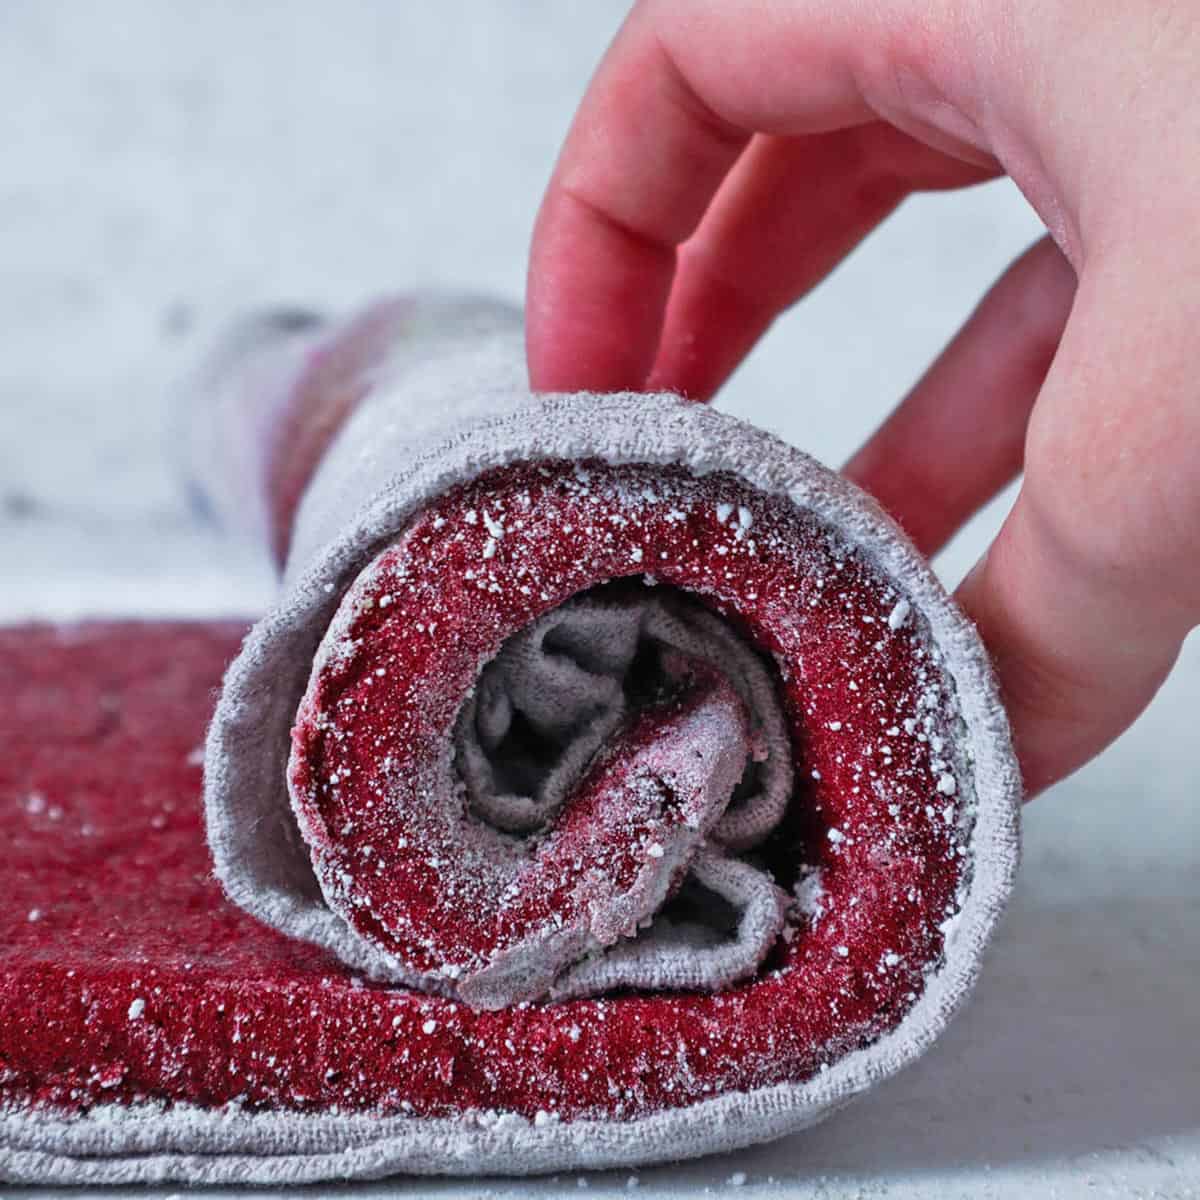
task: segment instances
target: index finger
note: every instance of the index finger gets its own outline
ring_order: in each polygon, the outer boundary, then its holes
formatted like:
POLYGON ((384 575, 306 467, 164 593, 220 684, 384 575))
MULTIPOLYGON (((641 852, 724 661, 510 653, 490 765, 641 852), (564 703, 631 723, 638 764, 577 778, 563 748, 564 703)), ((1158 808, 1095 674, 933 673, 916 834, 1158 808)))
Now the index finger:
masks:
POLYGON ((653 364, 674 269, 676 247, 693 232, 724 178, 754 132, 798 134, 844 127, 874 117, 857 85, 854 56, 868 13, 850 13, 857 5, 823 6, 659 0, 636 5, 599 67, 570 130, 541 209, 533 237, 527 293, 527 345, 532 386, 543 391, 639 389, 653 364))

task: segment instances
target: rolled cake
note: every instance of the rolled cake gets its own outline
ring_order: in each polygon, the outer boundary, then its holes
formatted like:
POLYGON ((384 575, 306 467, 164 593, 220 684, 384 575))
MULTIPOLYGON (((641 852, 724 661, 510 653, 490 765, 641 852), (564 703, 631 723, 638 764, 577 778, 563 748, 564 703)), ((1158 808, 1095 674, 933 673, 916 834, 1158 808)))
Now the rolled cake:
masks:
MULTIPOLYGON (((195 1123, 236 1099, 235 1132, 201 1174, 180 1164, 174 1178, 278 1178, 282 1146, 293 1178, 409 1171, 516 1172, 651 1162, 742 1146, 809 1125, 927 1049, 966 995, 1013 880, 1021 788, 1003 712, 978 635, 898 529, 867 496, 796 449, 721 412, 667 395, 529 395, 516 313, 488 302, 401 297, 333 327, 301 313, 261 320, 241 332, 192 406, 205 493, 251 521, 285 564, 280 602, 250 633, 226 674, 205 749, 206 828, 217 874, 230 900, 280 934, 322 948, 354 985, 313 1021, 226 1096, 190 1086, 186 1071, 148 1070, 106 1091, 106 1103, 159 1106, 124 1153, 183 1163, 195 1123)), ((247 1033, 270 1021, 271 999, 247 993, 223 1017, 247 1033)))

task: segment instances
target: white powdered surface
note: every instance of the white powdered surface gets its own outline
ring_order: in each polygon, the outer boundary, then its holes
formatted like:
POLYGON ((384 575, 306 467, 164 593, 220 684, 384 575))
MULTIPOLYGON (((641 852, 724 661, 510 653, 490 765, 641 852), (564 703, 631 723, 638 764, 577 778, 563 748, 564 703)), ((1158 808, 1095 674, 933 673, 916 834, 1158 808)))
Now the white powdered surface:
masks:
MULTIPOLYGON (((6 349, 0 387, 0 619, 95 613, 256 614, 272 595, 271 573, 256 555, 201 526, 176 491, 167 449, 166 389, 208 333, 248 305, 286 300, 347 308, 384 289, 432 283, 519 295, 534 206, 574 104, 623 3, 447 0, 437 5, 327 4, 170 6, 143 0, 108 6, 14 0, 0 8, 0 123, 7 160, 0 182, 0 332, 6 349)), ((1200 1061, 1196 991, 1200 968, 1196 712, 1200 710, 1200 644, 1193 639, 1165 691, 1124 741, 1029 811, 1021 884, 975 1000, 927 1058, 820 1128, 770 1146, 678 1167, 541 1180, 362 1185, 339 1194, 457 1197, 684 1196, 859 1198, 1183 1198, 1200 1190, 1200 1061)), ((1007 184, 913 202, 773 334, 729 387, 724 406, 764 424, 836 465, 903 391, 991 279, 1036 233, 1036 223, 1007 184)), ((949 580, 967 568, 1002 515, 997 505, 977 520, 938 565, 949 580)), ((81 1190, 76 1197, 135 1193, 81 1190)))
MULTIPOLYGON (((1019 779, 989 665, 977 636, 897 528, 869 497, 791 446, 713 409, 664 395, 592 394, 530 398, 523 381, 519 329, 496 327, 493 333, 445 336, 392 367, 332 443, 300 505, 279 600, 249 634, 227 673, 205 744, 205 808, 216 873, 231 900, 285 934, 325 945, 346 962, 379 978, 406 979, 381 949, 354 934, 338 914, 326 880, 323 904, 313 884, 312 868, 296 845, 284 775, 289 730, 311 665, 336 646, 345 612, 332 621, 341 594, 378 548, 394 538, 412 513, 454 485, 498 466, 534 458, 683 465, 694 475, 729 471, 755 491, 786 498, 863 556, 927 624, 929 649, 955 690, 975 812, 964 845, 970 869, 945 932, 944 958, 898 1025, 804 1081, 730 1092, 633 1121, 618 1119, 478 1131, 466 1123, 420 1118, 378 1122, 362 1134, 276 1113, 250 1123, 235 1117, 228 1135, 176 1115, 145 1119, 154 1152, 245 1150, 254 1162, 216 1163, 212 1172, 182 1166, 167 1178, 302 1181, 326 1176, 323 1154, 336 1153, 355 1178, 402 1168, 420 1173, 477 1173, 488 1164, 506 1174, 663 1161, 728 1150, 807 1127, 919 1057, 938 1038, 969 992, 1013 882, 1017 856, 1019 779), (439 415, 413 435, 413 413, 439 415)), ((121 1131, 79 1121, 62 1135, 72 1156, 121 1155, 135 1148, 121 1131)), ((670 981, 688 973, 677 946, 648 950, 653 974, 670 981)), ((46 1150, 45 1131, 17 1123, 12 1135, 18 1146, 46 1150)), ((57 1179, 101 1178, 86 1166, 63 1165, 57 1179)), ((129 1160, 133 1178, 152 1178, 157 1166, 129 1160)), ((762 922, 756 903, 748 902, 745 919, 762 922)))

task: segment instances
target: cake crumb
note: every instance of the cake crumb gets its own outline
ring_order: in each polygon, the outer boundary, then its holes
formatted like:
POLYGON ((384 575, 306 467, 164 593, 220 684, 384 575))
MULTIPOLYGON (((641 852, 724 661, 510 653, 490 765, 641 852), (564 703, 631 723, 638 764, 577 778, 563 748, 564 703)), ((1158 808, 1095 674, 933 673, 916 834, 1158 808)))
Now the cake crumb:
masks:
POLYGON ((887 620, 888 627, 893 631, 899 630, 907 621, 911 613, 911 604, 905 599, 901 599, 892 609, 887 620))

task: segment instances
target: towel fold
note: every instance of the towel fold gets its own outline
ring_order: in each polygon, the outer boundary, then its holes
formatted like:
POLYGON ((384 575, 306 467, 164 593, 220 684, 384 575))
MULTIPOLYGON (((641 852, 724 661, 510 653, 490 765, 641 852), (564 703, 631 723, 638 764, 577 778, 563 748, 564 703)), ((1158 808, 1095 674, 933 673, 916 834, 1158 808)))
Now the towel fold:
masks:
MULTIPOLYGON (((297 312, 246 323, 207 372, 192 402, 190 444, 197 482, 217 510, 254 528, 284 564, 280 603, 251 631, 226 674, 206 744, 204 798, 208 840, 221 884, 234 904, 288 938, 319 947, 396 1008, 392 1041, 364 1024, 356 1054, 329 1049, 331 1077, 293 1102, 251 1077, 205 1170, 197 1173, 171 1114, 212 1107, 191 1085, 148 1073, 131 1093, 109 1095, 157 1129, 174 1178, 285 1178, 267 1146, 282 1140, 310 1165, 335 1147, 338 1176, 395 1170, 511 1172, 656 1161, 740 1146, 807 1125, 914 1058, 939 1034, 971 985, 1015 872, 1020 781, 986 656, 975 632, 895 525, 860 491, 781 441, 713 409, 664 395, 530 396, 523 376, 519 315, 485 300, 401 296, 337 325, 297 312)), ((101 1153, 131 1153, 118 1135, 101 1153)))

